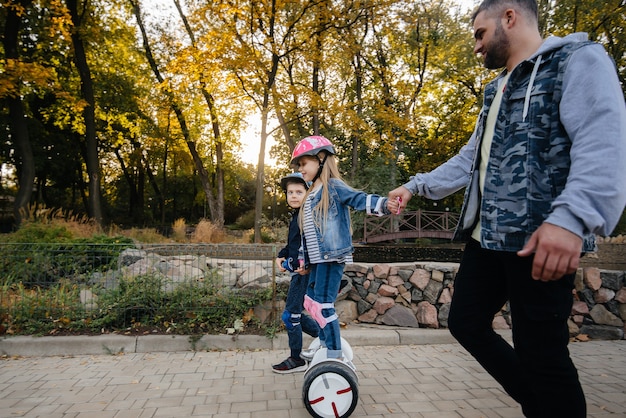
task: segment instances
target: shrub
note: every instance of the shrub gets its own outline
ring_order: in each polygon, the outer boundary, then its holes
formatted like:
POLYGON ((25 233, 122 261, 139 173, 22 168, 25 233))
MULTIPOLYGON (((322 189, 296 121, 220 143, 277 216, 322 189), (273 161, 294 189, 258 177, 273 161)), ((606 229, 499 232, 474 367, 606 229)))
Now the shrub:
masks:
POLYGON ((218 243, 224 241, 225 233, 223 229, 217 226, 210 221, 203 218, 198 224, 195 229, 191 236, 191 243, 218 243))
POLYGON ((172 227, 172 234, 171 238, 177 242, 187 242, 186 225, 186 221, 182 218, 178 218, 174 223, 172 227))

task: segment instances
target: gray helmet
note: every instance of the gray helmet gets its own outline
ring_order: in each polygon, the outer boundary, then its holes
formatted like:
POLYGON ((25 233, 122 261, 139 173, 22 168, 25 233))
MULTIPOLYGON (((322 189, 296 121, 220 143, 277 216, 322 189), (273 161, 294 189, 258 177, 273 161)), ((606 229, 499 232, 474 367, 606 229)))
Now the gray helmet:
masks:
POLYGON ((297 172, 296 173, 292 173, 287 175, 282 178, 281 177, 280 183, 281 187, 285 192, 286 194, 287 189, 287 185, 290 183, 298 183, 304 185, 305 189, 309 190, 308 189, 308 185, 304 179, 301 173, 297 172))

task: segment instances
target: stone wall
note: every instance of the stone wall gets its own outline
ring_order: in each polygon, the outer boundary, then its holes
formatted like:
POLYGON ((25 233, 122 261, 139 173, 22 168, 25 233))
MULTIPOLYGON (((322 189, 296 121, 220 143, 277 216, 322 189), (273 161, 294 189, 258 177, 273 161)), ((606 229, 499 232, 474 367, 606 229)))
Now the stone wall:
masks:
MULTIPOLYGON (((347 323, 355 321, 406 327, 435 328, 445 328, 454 287, 454 278, 458 269, 458 263, 395 263, 383 264, 357 263, 345 266, 344 278, 349 284, 340 293, 336 306, 341 321, 347 323)), ((569 322, 571 336, 580 339, 588 338, 607 339, 624 339, 626 312, 626 294, 625 271, 602 270, 595 267, 585 267, 578 270, 574 292, 575 300, 569 322)), ((508 307, 504 306, 493 322, 494 329, 506 329, 510 327, 510 318, 508 307)))

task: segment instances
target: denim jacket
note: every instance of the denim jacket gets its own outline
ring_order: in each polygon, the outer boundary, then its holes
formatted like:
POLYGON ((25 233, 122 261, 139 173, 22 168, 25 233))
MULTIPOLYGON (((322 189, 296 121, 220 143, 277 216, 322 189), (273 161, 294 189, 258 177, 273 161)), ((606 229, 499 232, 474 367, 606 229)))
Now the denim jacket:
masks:
MULTIPOLYGON (((351 222, 349 208, 361 211, 365 210, 369 214, 382 216, 390 213, 387 207, 387 198, 374 194, 370 194, 354 189, 339 179, 331 178, 328 185, 329 199, 328 215, 326 221, 314 222, 317 239, 322 259, 327 260, 339 258, 352 253, 354 249, 352 243, 351 222)), ((311 199, 311 208, 317 206, 321 199, 322 191, 308 195, 307 199, 311 199)))

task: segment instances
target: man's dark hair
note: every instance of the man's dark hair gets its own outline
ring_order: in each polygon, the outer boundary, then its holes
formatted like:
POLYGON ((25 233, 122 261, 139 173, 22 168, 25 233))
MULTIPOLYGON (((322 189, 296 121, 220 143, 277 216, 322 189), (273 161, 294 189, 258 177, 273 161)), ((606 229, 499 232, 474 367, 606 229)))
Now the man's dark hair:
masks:
POLYGON ((479 13, 485 11, 493 13, 498 13, 511 6, 525 13, 530 17, 533 17, 535 21, 538 21, 538 6, 536 0, 484 0, 472 14, 471 21, 473 23, 479 13))

